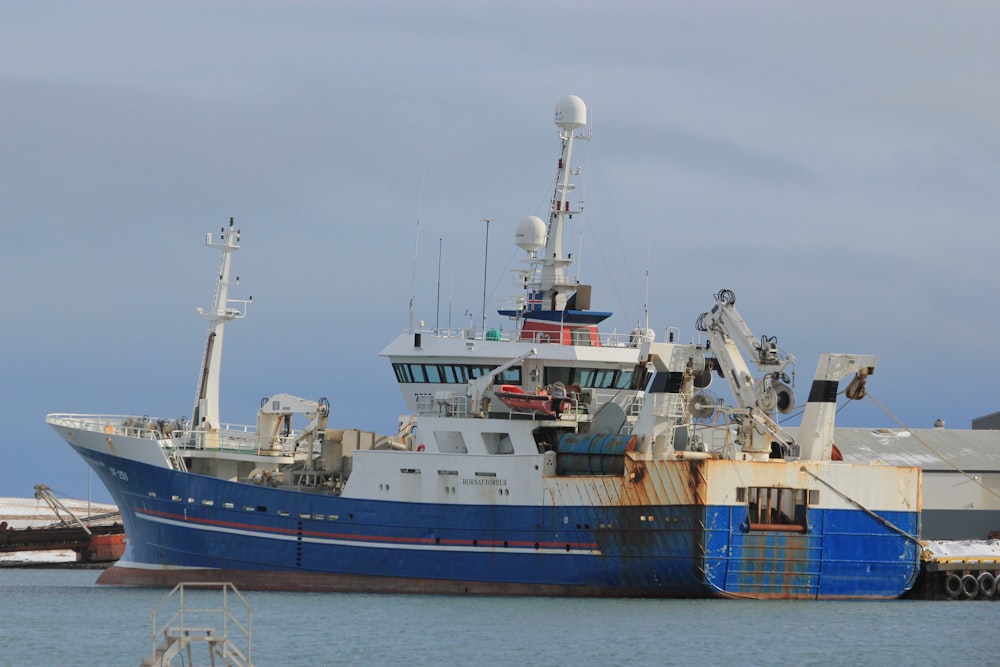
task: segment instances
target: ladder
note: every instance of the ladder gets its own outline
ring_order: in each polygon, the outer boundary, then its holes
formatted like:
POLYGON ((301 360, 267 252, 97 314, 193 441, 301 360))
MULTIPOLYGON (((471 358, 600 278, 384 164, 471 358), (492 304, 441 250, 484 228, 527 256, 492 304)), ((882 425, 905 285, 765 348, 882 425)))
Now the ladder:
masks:
POLYGON ((220 665, 227 667, 253 667, 251 659, 252 627, 252 610, 244 598, 231 583, 206 582, 178 584, 151 612, 152 626, 152 651, 140 667, 167 667, 174 664, 174 659, 180 656, 181 664, 193 667, 197 664, 220 665), (206 597, 191 593, 192 589, 217 589, 222 599, 222 605, 198 606, 206 597), (157 617, 169 614, 168 620, 158 626, 157 617), (230 610, 230 598, 237 600, 235 612, 230 610), (207 657, 207 663, 196 663, 195 658, 207 657), (245 651, 237 644, 245 642, 245 651))

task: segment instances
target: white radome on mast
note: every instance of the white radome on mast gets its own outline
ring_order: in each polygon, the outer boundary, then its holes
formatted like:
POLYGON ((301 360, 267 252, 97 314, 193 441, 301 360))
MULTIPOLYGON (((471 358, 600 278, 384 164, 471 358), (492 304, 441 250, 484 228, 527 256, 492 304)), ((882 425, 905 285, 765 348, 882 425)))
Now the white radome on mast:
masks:
MULTIPOLYGON (((576 186, 570 182, 570 176, 580 173, 572 168, 573 145, 576 139, 587 139, 590 135, 576 134, 576 130, 587 125, 587 112, 585 103, 577 96, 571 95, 563 98, 556 104, 555 123, 560 129, 559 135, 562 145, 558 165, 556 184, 551 202, 543 255, 533 258, 540 268, 536 289, 545 293, 545 309, 564 309, 570 290, 575 289, 577 281, 566 276, 566 267, 572 264, 573 259, 563 254, 563 234, 566 217, 583 212, 581 205, 571 210, 569 198, 576 186)), ((527 218, 518 227, 518 244, 521 248, 521 232, 525 231, 527 218)))

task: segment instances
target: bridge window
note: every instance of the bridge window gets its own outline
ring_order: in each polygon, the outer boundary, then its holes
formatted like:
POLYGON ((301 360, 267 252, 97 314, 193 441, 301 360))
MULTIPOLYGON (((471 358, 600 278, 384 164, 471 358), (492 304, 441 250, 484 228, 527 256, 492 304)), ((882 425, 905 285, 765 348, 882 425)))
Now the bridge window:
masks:
POLYGON ((616 386, 616 382, 620 372, 614 369, 579 369, 578 374, 579 379, 577 382, 581 387, 596 388, 612 388, 616 386))
MULTIPOLYGON (((407 384, 418 383, 443 384, 465 384, 471 379, 485 375, 495 370, 498 366, 483 365, 445 364, 394 363, 393 368, 398 382, 407 384)), ((502 372, 497 379, 500 383, 521 385, 521 367, 513 367, 502 372)))
POLYGON ((630 370, 626 371, 620 371, 618 372, 614 381, 612 387, 618 389, 628 389, 631 383, 633 375, 633 371, 630 370))
POLYGON ((510 384, 521 385, 521 367, 512 367, 502 372, 497 378, 498 383, 503 384, 510 384))
POLYGON ((423 382, 423 372, 421 364, 392 364, 397 377, 397 381, 401 383, 406 383, 423 382))
POLYGON ((618 369, 547 367, 545 371, 545 383, 550 385, 560 381, 566 386, 577 385, 582 388, 605 389, 620 389, 629 387, 632 377, 632 371, 623 371, 618 369))

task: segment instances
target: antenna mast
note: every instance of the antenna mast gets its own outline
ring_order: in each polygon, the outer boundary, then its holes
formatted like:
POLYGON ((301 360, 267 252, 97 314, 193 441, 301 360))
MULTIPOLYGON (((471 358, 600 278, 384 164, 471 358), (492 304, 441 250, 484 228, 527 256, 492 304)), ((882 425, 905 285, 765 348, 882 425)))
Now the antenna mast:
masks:
POLYGON ((234 220, 230 217, 229 228, 221 228, 219 240, 213 240, 212 233, 206 234, 206 246, 220 249, 220 260, 217 282, 211 307, 207 310, 198 307, 197 313, 209 319, 209 329, 200 379, 193 412, 192 427, 196 429, 215 430, 219 427, 219 393, 222 347, 225 323, 231 320, 245 318, 246 308, 253 298, 242 300, 229 300, 228 295, 229 286, 239 285, 239 278, 230 283, 231 259, 233 253, 239 249, 240 231, 234 227, 234 220))
POLYGON ((484 267, 483 290, 482 313, 482 331, 485 340, 486 324, 486 301, 487 279, 488 257, 489 226, 493 219, 488 218, 484 218, 480 220, 486 223, 485 247, 484 254, 484 267))
POLYGON ((541 264, 540 288, 546 293, 548 306, 555 310, 564 309, 568 291, 576 286, 576 282, 567 277, 564 269, 574 261, 563 254, 563 230, 566 218, 582 211, 582 204, 575 209, 570 208, 569 196, 576 186, 570 182, 571 175, 578 175, 580 170, 573 170, 571 163, 575 139, 588 139, 590 134, 575 134, 576 130, 587 125, 587 112, 585 104, 579 97, 570 95, 560 100, 556 108, 555 123, 559 128, 559 134, 562 145, 557 167, 556 185, 551 202, 545 248, 541 264))
POLYGON ((439 324, 440 316, 440 303, 441 281, 441 267, 442 251, 443 239, 439 237, 438 275, 437 278, 437 296, 436 311, 435 330, 435 334, 438 334, 440 330, 439 324))

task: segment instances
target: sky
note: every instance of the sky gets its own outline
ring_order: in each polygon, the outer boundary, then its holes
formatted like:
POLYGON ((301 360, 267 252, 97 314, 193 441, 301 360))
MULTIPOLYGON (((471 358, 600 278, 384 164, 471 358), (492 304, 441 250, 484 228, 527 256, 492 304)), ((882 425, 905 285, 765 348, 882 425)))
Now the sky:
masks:
POLYGON ((552 113, 560 97, 576 94, 588 104, 593 138, 577 145, 578 187, 586 207, 567 234, 582 282, 594 284, 592 307, 615 312, 606 329, 673 327, 686 342, 718 289, 731 288, 754 335, 777 335, 780 348, 795 355, 798 392, 805 395, 820 352, 876 353, 880 361, 868 389, 886 411, 867 400, 842 409, 840 426, 927 427, 940 417, 953 429, 1000 409, 996 352, 1000 191, 999 4, 967 1, 761 2, 344 1, 46 2, 8 0, 0 4, 0 342, 0 496, 30 496, 39 482, 66 496, 109 498, 76 455, 44 422, 50 412, 190 417, 208 322, 194 312, 210 303, 218 257, 202 241, 233 218, 244 234, 233 266, 241 281, 232 298, 254 297, 246 318, 228 326, 223 362, 221 419, 252 424, 261 398, 280 392, 331 400, 331 423, 389 433, 404 408, 390 365, 377 353, 408 325, 411 293, 415 319, 457 327, 481 321, 485 258, 488 326, 507 326, 493 306, 515 294, 510 272, 522 256, 513 244, 514 226, 526 215, 546 216, 559 146, 552 113))

